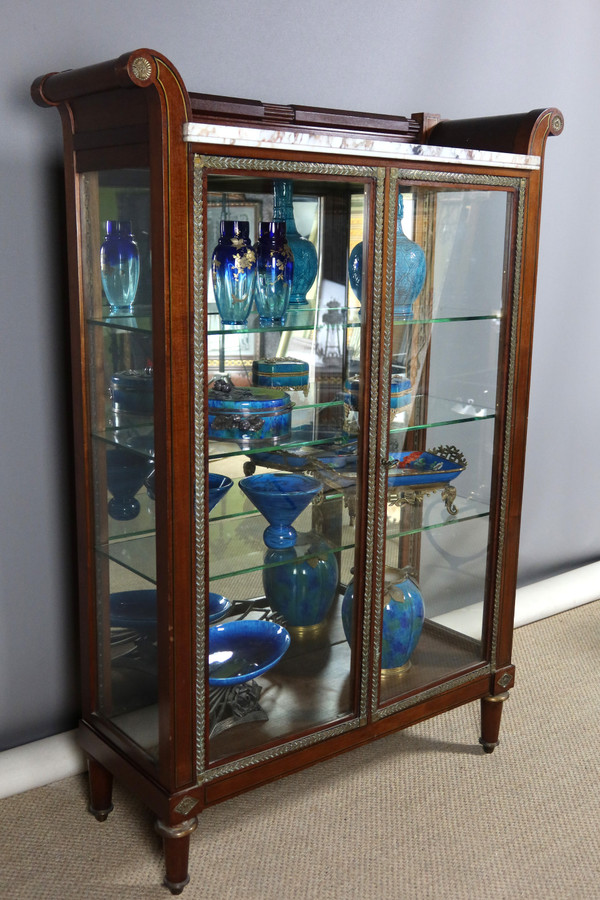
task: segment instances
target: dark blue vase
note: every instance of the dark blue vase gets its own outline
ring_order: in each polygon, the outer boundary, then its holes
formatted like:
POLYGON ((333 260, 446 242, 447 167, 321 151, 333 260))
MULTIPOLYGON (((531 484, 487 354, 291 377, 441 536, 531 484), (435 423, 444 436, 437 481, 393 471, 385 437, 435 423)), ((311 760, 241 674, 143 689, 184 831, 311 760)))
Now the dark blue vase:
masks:
POLYGON ((283 323, 290 300, 293 278, 295 269, 292 254, 286 242, 286 222, 273 222, 260 222, 258 242, 255 246, 257 269, 255 299, 261 325, 266 326, 283 323))
POLYGON ((351 251, 348 263, 348 273, 350 286, 358 299, 362 303, 362 281, 363 259, 363 243, 361 240, 351 251))
POLYGON ((265 556, 266 567, 263 571, 263 584, 267 601, 270 607, 282 616, 287 628, 307 628, 319 625, 326 619, 336 594, 339 576, 337 559, 332 549, 321 536, 313 532, 299 534, 295 547, 279 550, 268 550, 265 556))
POLYGON ((126 220, 107 220, 106 225, 106 235, 100 249, 100 265, 102 286, 112 313, 124 313, 132 311, 140 277, 140 263, 138 247, 132 235, 131 222, 126 220))
POLYGON ((220 227, 221 236, 212 256, 212 278, 216 304, 223 323, 227 325, 245 325, 252 305, 256 275, 256 257, 250 241, 248 222, 233 220, 222 220, 220 227))
MULTIPOLYGON (((423 599, 417 584, 407 569, 398 569, 386 568, 384 602, 382 621, 381 671, 399 669, 408 666, 421 634, 424 622, 424 608, 423 599)), ((352 581, 346 589, 342 604, 342 622, 347 641, 351 644, 353 633, 352 620, 354 593, 354 586, 352 581)))
POLYGON ((418 244, 410 240, 404 233, 402 226, 404 207, 402 194, 399 193, 396 232, 395 278, 394 297, 394 317, 399 318, 409 318, 412 314, 412 308, 423 287, 426 275, 426 264, 424 251, 418 244))
POLYGON ((310 240, 301 236, 297 229, 294 217, 293 204, 293 181, 276 179, 274 183, 274 209, 273 216, 274 220, 285 222, 287 243, 293 255, 294 270, 290 301, 290 305, 304 305, 308 303, 306 295, 314 283, 318 269, 318 262, 316 249, 310 240))

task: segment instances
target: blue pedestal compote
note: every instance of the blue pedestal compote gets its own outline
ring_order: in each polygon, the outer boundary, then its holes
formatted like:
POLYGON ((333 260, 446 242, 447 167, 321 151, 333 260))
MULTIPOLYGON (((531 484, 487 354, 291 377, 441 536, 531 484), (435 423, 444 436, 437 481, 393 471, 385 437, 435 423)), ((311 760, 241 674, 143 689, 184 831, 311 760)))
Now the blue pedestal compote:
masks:
POLYGON ((210 512, 215 507, 230 489, 233 484, 232 479, 227 476, 221 475, 217 473, 209 473, 208 479, 209 483, 209 502, 208 507, 210 512))
POLYGON ((240 480, 239 487, 267 520, 270 523, 263 536, 266 546, 274 550, 294 547, 298 534, 291 524, 308 505, 322 490, 322 483, 311 476, 299 474, 265 473, 250 476, 240 480))
POLYGON ((330 610, 337 591, 339 573, 336 555, 324 538, 314 532, 299 534, 294 547, 277 550, 268 550, 265 556, 265 568, 263 572, 263 584, 267 601, 270 607, 281 616, 289 630, 312 629, 323 624, 330 610))
POLYGON ((290 301, 290 305, 308 305, 306 295, 315 281, 318 269, 318 261, 316 249, 310 240, 300 235, 296 226, 293 207, 293 183, 289 180, 281 180, 277 179, 274 183, 274 206, 273 217, 275 221, 284 222, 286 227, 286 239, 293 256, 294 269, 290 301))
POLYGON ((214 626, 209 632, 208 671, 209 675, 209 684, 216 687, 237 685, 251 680, 268 671, 283 657, 290 644, 290 636, 286 629, 274 622, 267 620, 242 620, 214 626))
POLYGON ((218 624, 209 629, 208 667, 209 695, 209 726, 211 739, 230 727, 245 723, 265 721, 269 718, 258 702, 263 688, 254 679, 272 669, 282 658, 290 645, 290 635, 284 627, 270 620, 242 620, 218 624))
POLYGON ((425 253, 420 246, 405 235, 402 226, 402 221, 404 214, 403 194, 399 193, 396 233, 395 279, 394 294, 394 317, 399 318, 409 318, 412 314, 412 308, 424 285, 426 274, 426 268, 425 253))
POLYGON ((290 249, 286 241, 286 222, 274 222, 261 222, 259 228, 259 239, 255 247, 257 266, 255 298, 260 324, 265 327, 283 323, 290 301, 294 271, 294 260, 290 249))
MULTIPOLYGON (((233 485, 232 479, 227 476, 216 473, 209 473, 208 477, 209 485, 209 494, 208 511, 212 511, 215 507, 223 498, 233 485)), ((232 605, 230 600, 222 595, 215 592, 209 592, 209 623, 213 623, 219 621, 226 616, 232 605)))
POLYGON ((140 511, 140 504, 135 496, 142 486, 149 475, 153 466, 153 460, 121 447, 106 450, 107 487, 112 496, 108 504, 109 514, 114 520, 125 521, 136 518, 140 511))
POLYGON ((140 272, 139 251, 131 230, 131 222, 127 220, 107 220, 106 225, 106 235, 100 249, 100 270, 103 289, 111 310, 111 314, 124 314, 132 311, 138 287, 140 272))
MULTIPOLYGON (((381 667, 382 673, 409 671, 410 659, 418 643, 424 623, 424 607, 423 600, 419 587, 410 573, 410 568, 398 569, 386 567, 385 578, 384 603, 382 620, 381 667)), ((348 643, 352 642, 353 629, 352 620, 354 600, 354 585, 352 581, 346 590, 342 605, 342 621, 345 635, 348 643)))
POLYGON ((216 304, 221 318, 224 325, 245 325, 253 301, 256 275, 256 257, 250 241, 248 222, 233 220, 223 220, 220 225, 221 235, 212 255, 212 278, 216 304))

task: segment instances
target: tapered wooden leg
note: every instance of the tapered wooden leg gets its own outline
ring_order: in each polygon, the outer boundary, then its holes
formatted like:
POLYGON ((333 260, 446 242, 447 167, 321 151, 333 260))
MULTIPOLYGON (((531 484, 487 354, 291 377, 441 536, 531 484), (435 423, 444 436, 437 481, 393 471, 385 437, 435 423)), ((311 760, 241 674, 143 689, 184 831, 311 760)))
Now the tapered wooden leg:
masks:
POLYGON ((89 812, 93 814, 98 821, 105 821, 110 812, 113 810, 112 795, 113 778, 112 774, 94 759, 90 757, 88 760, 88 770, 90 794, 89 812))
POLYGON ((189 881, 188 866, 190 836, 198 825, 198 821, 195 817, 170 827, 158 819, 156 823, 156 830, 163 839, 166 872, 164 884, 173 894, 180 894, 189 881))
POLYGON ((509 698, 509 691, 493 696, 491 695, 481 699, 481 735, 479 742, 486 753, 492 753, 497 745, 503 705, 504 701, 509 698))

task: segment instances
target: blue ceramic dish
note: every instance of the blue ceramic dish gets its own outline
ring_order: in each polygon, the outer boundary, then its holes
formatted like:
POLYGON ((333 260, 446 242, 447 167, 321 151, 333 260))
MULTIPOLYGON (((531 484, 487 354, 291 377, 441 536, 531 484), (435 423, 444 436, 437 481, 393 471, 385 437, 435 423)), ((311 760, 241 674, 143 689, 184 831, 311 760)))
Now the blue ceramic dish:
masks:
MULTIPOLYGON (((390 453, 389 459, 396 461, 396 466, 389 467, 388 474, 388 486, 393 487, 407 487, 433 483, 437 484, 450 482, 464 470, 465 464, 460 463, 437 456, 427 451, 417 453, 406 451, 390 453)), ((345 457, 341 462, 339 457, 320 457, 320 462, 329 467, 336 470, 336 474, 341 476, 340 486, 347 486, 355 481, 357 468, 357 456, 345 457)))
POLYGON ((400 463, 401 467, 389 468, 388 481, 389 486, 407 486, 431 483, 446 483, 451 481, 459 475, 464 469, 464 465, 424 451, 417 456, 413 453, 406 451, 391 453, 388 457, 400 463), (412 456, 412 460, 407 459, 412 456))
POLYGON ((286 629, 271 621, 243 620, 214 626, 209 631, 209 643, 208 660, 209 684, 213 686, 229 686, 249 681, 268 671, 283 657, 290 644, 290 636, 286 629))
POLYGON ((130 628, 155 638, 157 625, 156 594, 156 589, 142 589, 111 593, 110 598, 110 624, 114 627, 130 628))
POLYGON ((209 623, 213 623, 221 620, 225 616, 232 605, 231 601, 222 595, 214 592, 209 592, 209 623))

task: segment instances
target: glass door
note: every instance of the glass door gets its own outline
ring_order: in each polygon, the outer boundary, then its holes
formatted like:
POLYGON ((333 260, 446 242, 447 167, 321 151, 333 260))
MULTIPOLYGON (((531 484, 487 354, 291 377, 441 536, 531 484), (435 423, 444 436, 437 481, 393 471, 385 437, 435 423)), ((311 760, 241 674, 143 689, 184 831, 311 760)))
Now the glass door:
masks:
POLYGON ((151 299, 150 204, 149 170, 145 169, 120 169, 86 173, 80 176, 83 289, 90 449, 93 489, 94 541, 93 552, 96 577, 95 620, 97 639, 97 713, 109 719, 155 758, 158 752, 156 554, 154 479, 154 391, 151 299))
POLYGON ((414 182, 400 174, 390 205, 389 263, 393 276, 392 336, 383 415, 387 417, 387 509, 383 597, 375 612, 379 677, 374 697, 381 716, 399 709, 401 699, 463 677, 481 667, 493 642, 483 645, 486 602, 492 603, 497 575, 491 568, 490 547, 497 547, 501 505, 494 502, 502 464, 505 421, 499 417, 510 375, 509 331, 520 241, 516 240, 518 180, 471 176, 432 176, 432 183, 414 182))
POLYGON ((357 628, 342 617, 343 596, 352 580, 364 524, 356 517, 365 495, 363 480, 364 448, 358 429, 358 397, 365 349, 362 327, 368 313, 361 306, 373 277, 369 261, 374 172, 365 168, 226 159, 197 156, 195 215, 198 304, 205 303, 206 333, 199 346, 195 393, 203 398, 197 412, 197 458, 207 463, 199 467, 197 493, 208 488, 208 531, 198 535, 200 565, 206 559, 207 590, 199 584, 199 616, 206 617, 206 643, 199 648, 206 663, 206 698, 209 714, 204 758, 221 772, 227 761, 294 740, 308 742, 358 725, 362 652, 357 628))

